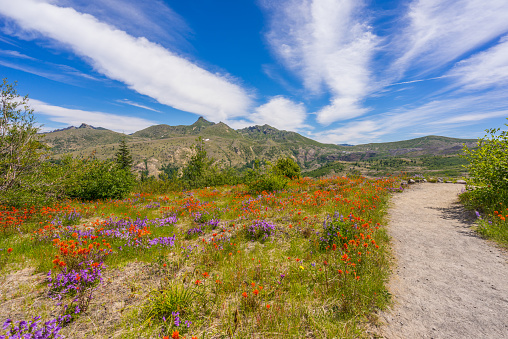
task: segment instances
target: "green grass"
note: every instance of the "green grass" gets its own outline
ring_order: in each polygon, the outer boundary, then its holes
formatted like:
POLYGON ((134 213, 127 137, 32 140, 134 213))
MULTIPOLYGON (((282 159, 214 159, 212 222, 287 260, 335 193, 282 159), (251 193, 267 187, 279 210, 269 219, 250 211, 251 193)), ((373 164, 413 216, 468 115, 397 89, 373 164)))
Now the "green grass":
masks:
MULTIPOLYGON (((94 332, 98 337, 126 324, 122 338, 171 336, 175 330, 188 337, 209 338, 213 337, 236 338, 254 337, 265 338, 336 337, 353 338, 361 336, 373 312, 389 304, 389 296, 385 284, 388 276, 389 258, 388 237, 383 227, 388 197, 387 188, 399 181, 395 179, 335 178, 324 180, 303 179, 290 182, 287 189, 280 192, 249 195, 245 186, 227 186, 170 193, 165 195, 137 194, 123 200, 91 203, 68 202, 46 213, 38 211, 31 220, 25 221, 17 231, 7 230, 0 236, 0 248, 13 248, 12 254, 2 251, 5 272, 16 265, 36 267, 37 272, 45 273, 53 267, 52 260, 59 251, 53 244, 54 237, 83 242, 71 233, 87 228, 100 237, 94 241, 107 243, 113 252, 105 258, 106 272, 125 267, 131 262, 143 262, 143 272, 151 283, 131 282, 142 286, 144 300, 133 307, 118 321, 98 331, 82 316, 76 320, 84 334, 94 332), (127 240, 100 234, 101 228, 110 227, 104 221, 109 218, 154 220, 169 215, 176 215, 179 221, 174 225, 147 228, 148 233, 139 236, 142 241, 175 235, 175 246, 143 248, 126 246, 127 240), (323 222, 335 214, 344 215, 348 239, 334 238, 323 246, 323 222), (271 235, 252 239, 248 229, 258 219, 275 225, 271 235), (68 227, 52 227, 51 220, 64 219, 74 211, 80 213, 81 218, 68 227), (219 216, 222 222, 216 227, 197 223, 207 218, 196 219, 195 212, 219 216), (187 236, 188 231, 199 226, 205 231, 195 236, 187 236), (176 327, 173 312, 178 311, 182 326, 176 327), (146 208, 156 203, 161 205, 156 208, 146 208), (185 320, 193 323, 187 328, 184 324, 185 320)), ((95 303, 108 305, 107 297, 97 294, 95 303)), ((88 316, 93 318, 94 304, 88 316)))
POLYGON ((495 241, 504 248, 508 248, 508 192, 500 190, 495 190, 484 187, 469 190, 460 196, 460 200, 468 209, 477 213, 477 232, 484 237, 495 241))

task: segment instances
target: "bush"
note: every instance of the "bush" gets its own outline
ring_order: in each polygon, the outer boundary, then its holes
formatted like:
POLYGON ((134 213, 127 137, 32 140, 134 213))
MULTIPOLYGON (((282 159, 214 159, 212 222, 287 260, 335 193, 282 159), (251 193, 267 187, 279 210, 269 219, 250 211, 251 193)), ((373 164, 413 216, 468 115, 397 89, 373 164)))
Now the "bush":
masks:
POLYGON ((280 191, 286 188, 290 180, 287 178, 274 173, 268 173, 258 177, 258 178, 247 183, 248 190, 252 193, 259 193, 264 191, 268 192, 275 191, 280 191))
POLYGON ((160 173, 158 180, 154 177, 149 177, 143 180, 138 181, 134 190, 135 192, 144 193, 158 194, 162 194, 175 191, 181 191, 183 187, 183 184, 180 179, 175 176, 170 178, 164 173, 160 173))
POLYGON ((283 158, 279 159, 273 168, 273 171, 279 175, 283 176, 290 179, 297 179, 301 177, 301 170, 298 164, 292 159, 288 157, 287 158, 283 158))
POLYGON ((130 193, 135 183, 134 176, 127 170, 122 169, 114 163, 110 161, 103 161, 96 159, 88 159, 82 160, 74 161, 70 168, 78 166, 82 168, 77 170, 75 175, 68 183, 67 193, 70 197, 85 200, 112 199, 121 199, 130 193))
POLYGON ((504 246, 508 248, 508 229, 505 222, 505 217, 502 219, 498 218, 498 210, 502 211, 508 204, 508 131, 501 131, 498 135, 499 129, 490 129, 484 137, 479 139, 478 148, 474 149, 470 149, 464 145, 465 158, 470 162, 466 167, 469 171, 471 177, 467 179, 468 184, 468 188, 467 192, 463 193, 460 198, 466 207, 476 211, 478 218, 480 215, 478 211, 484 212, 484 217, 479 220, 478 232, 484 236, 495 240, 504 246))
POLYGON ((478 148, 474 149, 470 149, 464 145, 465 158, 470 162, 465 166, 468 170, 471 177, 469 183, 476 186, 485 186, 490 189, 508 191, 508 131, 503 131, 498 135, 499 129, 494 129, 486 130, 488 134, 484 138, 480 138, 478 144, 478 148))

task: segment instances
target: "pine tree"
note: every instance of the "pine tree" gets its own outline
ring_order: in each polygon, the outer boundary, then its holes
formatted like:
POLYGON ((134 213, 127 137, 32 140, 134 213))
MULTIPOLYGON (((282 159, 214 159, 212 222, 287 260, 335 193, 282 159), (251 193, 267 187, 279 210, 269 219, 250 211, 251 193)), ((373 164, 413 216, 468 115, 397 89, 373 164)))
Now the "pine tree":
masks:
POLYGON ((115 160, 119 167, 125 170, 130 170, 132 166, 133 162, 132 156, 129 149, 128 148, 126 142, 125 137, 121 140, 118 152, 115 155, 115 160))

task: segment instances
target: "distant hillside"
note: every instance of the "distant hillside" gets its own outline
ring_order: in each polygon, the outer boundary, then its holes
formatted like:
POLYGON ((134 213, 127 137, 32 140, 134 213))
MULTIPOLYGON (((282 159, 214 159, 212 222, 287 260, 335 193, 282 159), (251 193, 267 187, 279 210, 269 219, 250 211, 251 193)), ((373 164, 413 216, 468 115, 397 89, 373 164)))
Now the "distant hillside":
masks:
POLYGON ((56 154, 65 153, 69 153, 87 148, 119 143, 124 136, 128 142, 132 137, 100 127, 94 127, 83 123, 81 126, 77 127, 71 126, 67 128, 54 131, 49 133, 45 133, 43 139, 47 145, 51 147, 52 151, 56 154))
POLYGON ((195 123, 189 126, 185 125, 172 126, 164 124, 151 126, 142 130, 136 132, 132 134, 132 137, 138 138, 145 138, 154 140, 188 135, 198 135, 202 131, 208 127, 215 125, 214 123, 206 120, 201 116, 195 123))
POLYGON ((461 152, 464 143, 469 147, 476 147, 478 140, 476 139, 460 139, 432 135, 408 140, 393 142, 364 144, 350 147, 351 152, 362 152, 379 157, 401 156, 410 157, 418 157, 428 155, 443 155, 456 154, 461 152))
MULTIPOLYGON (((155 125, 129 135, 125 135, 102 128, 83 124, 79 127, 71 127, 44 134, 44 140, 56 155, 67 153, 83 156, 93 153, 100 158, 112 158, 117 150, 121 140, 125 137, 138 169, 144 169, 146 159, 150 162, 153 174, 163 165, 183 166, 188 160, 191 153, 191 147, 200 135, 205 141, 208 154, 222 164, 240 167, 256 159, 274 162, 281 157, 290 157, 298 162, 304 172, 318 169, 325 165, 336 161, 353 162, 399 157, 412 158, 430 155, 435 156, 455 155, 461 151, 463 142, 472 148, 476 145, 477 139, 458 139, 436 136, 430 136, 404 141, 385 143, 375 143, 352 146, 344 146, 329 144, 323 144, 294 132, 282 131, 268 125, 256 126, 235 130, 223 123, 212 123, 201 117, 194 124, 186 126, 155 125)), ((338 166, 333 165, 326 168, 331 169, 348 168, 342 165, 338 166)), ((322 171, 312 173, 324 173, 322 171)))
POLYGON ((297 143, 316 146, 337 148, 339 147, 333 147, 336 145, 330 145, 322 144, 314 140, 304 137, 299 134, 294 132, 282 131, 265 124, 266 125, 261 126, 257 125, 238 130, 236 131, 248 139, 259 141, 266 141, 270 140, 279 143, 291 143, 295 142, 297 143))

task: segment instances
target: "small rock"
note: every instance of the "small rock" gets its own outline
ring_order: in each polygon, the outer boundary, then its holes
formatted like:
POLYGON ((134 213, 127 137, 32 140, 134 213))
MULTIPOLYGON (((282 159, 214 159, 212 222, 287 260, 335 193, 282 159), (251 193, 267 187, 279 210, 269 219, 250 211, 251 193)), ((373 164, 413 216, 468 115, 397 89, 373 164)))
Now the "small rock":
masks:
POLYGON ((459 184, 466 184, 466 181, 464 180, 458 180, 454 183, 459 184))
POLYGON ((437 182, 439 183, 443 183, 443 178, 437 178, 437 182))
POLYGON ((428 181, 426 179, 422 179, 422 183, 423 181, 424 183, 428 181))
POLYGON ((415 180, 411 179, 409 179, 408 182, 410 184, 414 184, 415 182, 415 180))
POLYGON ((406 181, 402 181, 401 184, 401 186, 407 186, 408 184, 408 182, 406 181))

